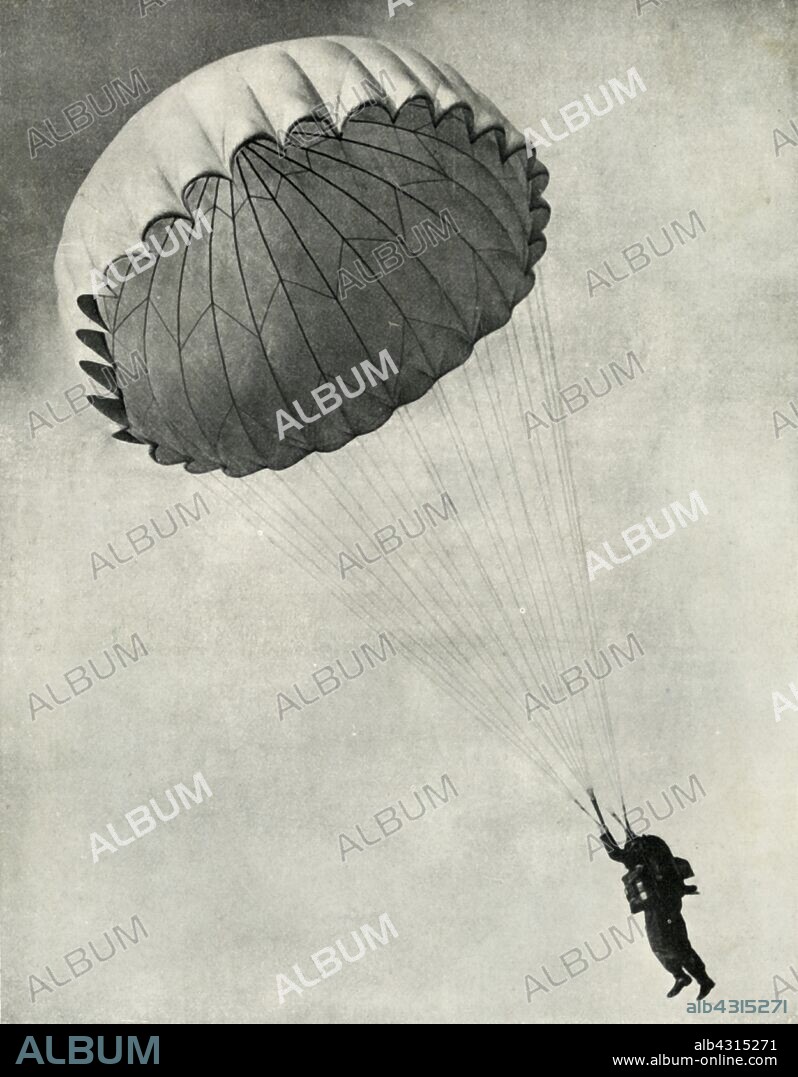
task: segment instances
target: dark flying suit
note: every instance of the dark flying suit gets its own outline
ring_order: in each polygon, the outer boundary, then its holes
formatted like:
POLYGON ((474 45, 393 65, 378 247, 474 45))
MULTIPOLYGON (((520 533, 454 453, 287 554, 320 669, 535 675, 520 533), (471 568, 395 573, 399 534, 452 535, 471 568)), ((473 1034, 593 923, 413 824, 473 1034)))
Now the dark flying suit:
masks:
POLYGON ((660 838, 645 835, 629 840, 622 849, 610 834, 603 833, 601 839, 610 858, 621 863, 630 871, 642 864, 646 889, 650 897, 644 911, 646 931, 652 951, 665 969, 678 979, 686 973, 701 984, 708 981, 705 965, 690 943, 685 922, 681 914, 682 895, 696 892, 695 887, 686 887, 677 873, 667 846, 660 838))

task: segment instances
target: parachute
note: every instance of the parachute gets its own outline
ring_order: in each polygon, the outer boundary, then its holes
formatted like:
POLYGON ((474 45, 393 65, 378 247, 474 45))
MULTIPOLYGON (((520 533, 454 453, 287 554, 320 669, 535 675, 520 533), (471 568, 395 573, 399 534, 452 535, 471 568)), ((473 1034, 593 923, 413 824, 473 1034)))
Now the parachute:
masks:
POLYGON ((55 265, 61 315, 80 340, 105 361, 80 364, 109 393, 91 398, 98 410, 118 424, 117 439, 148 446, 153 460, 207 476, 280 554, 292 556, 317 583, 338 586, 342 603, 373 629, 389 628, 408 660, 471 716, 500 735, 572 799, 601 780, 624 802, 614 732, 600 666, 593 606, 584 571, 584 546, 570 452, 562 426, 528 431, 524 420, 536 391, 552 396, 560 389, 550 321, 535 267, 545 250, 547 172, 500 111, 452 69, 406 49, 365 38, 310 38, 265 46, 224 58, 188 76, 142 108, 116 136, 85 179, 67 215, 55 265))

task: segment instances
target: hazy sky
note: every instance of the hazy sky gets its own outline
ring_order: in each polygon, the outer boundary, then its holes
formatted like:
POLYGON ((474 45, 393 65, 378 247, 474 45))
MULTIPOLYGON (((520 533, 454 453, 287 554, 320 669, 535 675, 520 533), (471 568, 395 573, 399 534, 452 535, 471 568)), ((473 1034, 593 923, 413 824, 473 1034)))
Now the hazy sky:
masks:
POLYGON ((423 1022, 689 1021, 682 1000, 665 1000, 669 980, 642 939, 528 1002, 524 976, 563 978, 560 955, 627 923, 619 866, 587 855, 585 818, 546 788, 524 759, 483 729, 399 655, 301 714, 278 721, 275 695, 372 637, 336 596, 267 544, 213 480, 154 465, 143 451, 110 439, 107 422, 91 410, 31 435, 29 413, 69 415, 64 393, 83 380, 75 362, 85 354, 58 324, 52 265, 66 211, 86 173, 138 102, 30 159, 26 129, 49 118, 62 130, 61 109, 138 67, 154 94, 205 63, 240 49, 298 36, 352 33, 409 45, 455 66, 520 128, 563 130, 558 109, 636 68, 646 91, 538 153, 551 172, 546 291, 565 384, 636 352, 646 372, 568 420, 587 546, 617 545, 622 530, 697 489, 709 514, 592 583, 603 639, 640 638, 646 657, 608 682, 629 802, 637 805, 695 776, 705 793, 656 829, 695 869, 702 896, 685 902, 690 935, 726 999, 773 997, 773 978, 798 965, 795 906, 797 711, 774 718, 772 694, 798 682, 795 614, 798 432, 794 313, 795 145, 774 146, 774 127, 798 142, 787 51, 796 31, 794 7, 780 3, 670 2, 636 11, 634 0, 420 0, 389 18, 387 2, 173 1, 141 18, 137 0, 100 5, 34 0, 4 6, 5 400, 5 825, 3 1014, 6 1021, 423 1022), (88 835, 200 771, 214 796, 94 865, 88 835), (275 978, 297 962, 309 976, 310 955, 384 913, 398 931, 388 946, 279 1006, 275 978), (30 717, 28 695, 135 633, 147 645, 147 656, 58 709, 30 717), (342 865, 338 838, 447 773, 459 796, 342 865), (199 491, 210 511, 130 562, 92 579, 91 554, 179 502, 188 506, 199 491), (621 266, 620 251, 695 211, 706 230, 630 278, 589 295, 586 271, 621 266), (137 914, 149 936, 66 986, 29 998, 28 975, 66 977, 62 958, 137 914), (774 435, 775 408, 797 424, 774 435))

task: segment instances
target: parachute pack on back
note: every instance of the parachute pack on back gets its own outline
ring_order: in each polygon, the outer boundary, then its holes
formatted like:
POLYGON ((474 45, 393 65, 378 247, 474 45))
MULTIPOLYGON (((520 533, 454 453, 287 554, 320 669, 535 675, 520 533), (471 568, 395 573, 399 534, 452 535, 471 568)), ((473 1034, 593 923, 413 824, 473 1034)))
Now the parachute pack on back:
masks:
POLYGON ((641 864, 633 868, 622 877, 628 902, 633 913, 645 910, 654 900, 675 895, 680 896, 686 893, 684 885, 685 880, 693 876, 692 868, 687 860, 673 856, 666 842, 661 838, 651 835, 645 835, 635 839, 640 853, 641 864))

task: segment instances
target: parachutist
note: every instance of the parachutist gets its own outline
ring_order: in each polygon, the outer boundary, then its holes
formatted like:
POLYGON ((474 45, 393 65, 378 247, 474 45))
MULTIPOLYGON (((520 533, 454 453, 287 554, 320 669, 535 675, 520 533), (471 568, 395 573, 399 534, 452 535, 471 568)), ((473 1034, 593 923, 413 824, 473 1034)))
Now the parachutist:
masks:
POLYGON ((627 897, 632 913, 644 911, 646 932, 652 951, 664 968, 674 976, 674 983, 666 997, 674 997, 695 978, 699 986, 698 999, 703 999, 715 985, 707 973, 703 961, 692 947, 681 911, 683 896, 698 893, 697 887, 684 882, 694 874, 687 860, 674 857, 666 843, 654 835, 635 836, 626 824, 627 839, 623 847, 618 844, 601 816, 591 790, 589 794, 603 828, 600 838, 610 859, 621 862, 628 871, 623 878, 627 897))

